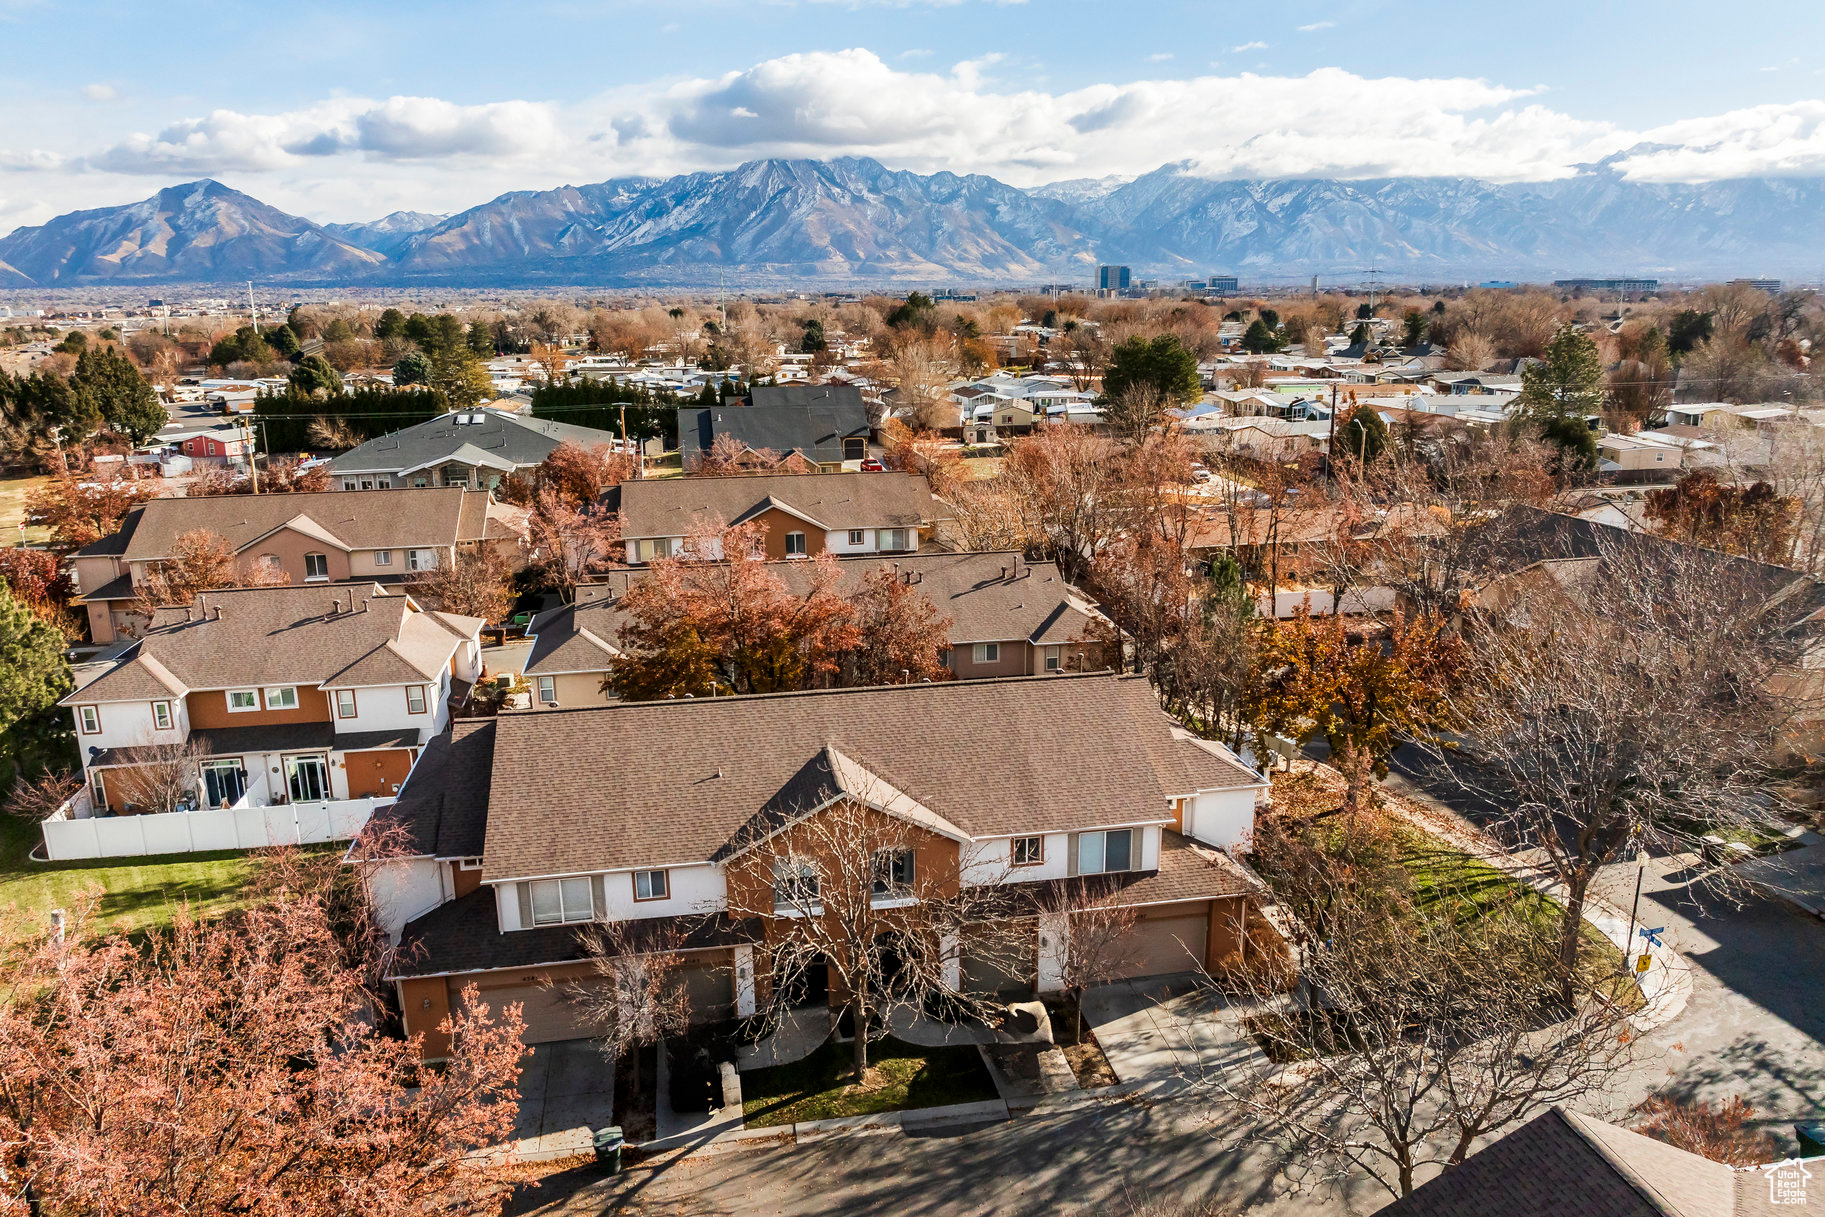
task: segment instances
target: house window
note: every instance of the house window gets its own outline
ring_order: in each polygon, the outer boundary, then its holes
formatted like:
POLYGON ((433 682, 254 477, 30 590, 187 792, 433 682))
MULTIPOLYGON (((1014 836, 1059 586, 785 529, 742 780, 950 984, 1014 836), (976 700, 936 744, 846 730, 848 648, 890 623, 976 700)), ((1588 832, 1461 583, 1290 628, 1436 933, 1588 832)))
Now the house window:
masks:
POLYGON ((819 882, 816 868, 807 858, 781 858, 774 862, 774 903, 776 911, 803 908, 818 902, 819 882))
POLYGON ((308 553, 304 555, 306 576, 306 580, 325 580, 329 579, 327 556, 322 553, 308 553))
POLYGON ((267 710, 295 709, 299 705, 297 690, 294 686, 268 688, 264 691, 267 710))
POLYGON ((390 550, 379 550, 374 552, 373 560, 375 565, 381 567, 391 566, 392 562, 392 555, 390 550))
POLYGON ((483 860, 479 855, 457 859, 457 869, 461 871, 473 871, 482 869, 483 860))
POLYGON ((338 717, 346 719, 355 717, 357 712, 355 691, 351 689, 338 689, 336 693, 338 717))
POLYGON ((913 882, 914 866, 914 852, 908 849, 876 851, 873 860, 873 871, 872 896, 881 897, 905 894, 913 882))
POLYGON ((406 686, 407 707, 410 714, 423 714, 426 710, 426 696, 425 687, 421 685, 406 686))
POLYGON ((906 529, 882 529, 877 531, 877 549, 884 551, 900 551, 908 548, 906 529))
POLYGON ((427 477, 420 475, 413 478, 411 484, 413 488, 425 488, 429 485, 427 477))
POLYGON ((364 478, 360 480, 360 489, 365 490, 371 490, 375 488, 375 484, 373 478, 364 478))
POLYGON ((1133 849, 1133 829, 1122 829, 1079 834, 1078 842, 1078 870, 1080 874, 1089 874, 1119 872, 1131 869, 1133 849))
POLYGON ((257 690, 251 689, 240 689, 227 691, 227 708, 229 712, 234 713, 258 711, 259 707, 259 696, 257 690))
POLYGON ((342 484, 342 489, 346 491, 351 491, 357 489, 357 480, 352 478, 344 478, 342 484))
POLYGON ((560 880, 537 881, 529 884, 533 924, 537 926, 592 920, 594 914, 590 882, 588 878, 568 878, 560 880))
POLYGON ((1061 670, 1061 648, 1054 646, 1047 646, 1045 653, 1045 660, 1044 667, 1047 672, 1056 672, 1061 670))
POLYGON ((1042 864, 1044 860, 1044 836, 1027 836, 1014 838, 1011 847, 1011 864, 1016 867, 1034 866, 1042 864))
POLYGON ((171 703, 164 701, 152 702, 155 728, 159 730, 167 730, 171 728, 172 724, 171 703))
POLYGON ((973 643, 973 663, 978 664, 984 664, 999 663, 999 642, 973 643))
POLYGON ((664 870, 635 871, 633 878, 635 901, 663 900, 669 896, 668 873, 664 870))
POLYGON ((537 681, 538 698, 541 704, 552 706, 557 705, 557 697, 555 687, 555 677, 549 676, 538 676, 537 681))
POLYGON ((794 531, 785 534, 785 552, 787 556, 804 556, 807 552, 806 533, 794 531))
POLYGON ((860 546, 865 544, 865 530, 861 529, 850 529, 848 532, 848 544, 852 546, 860 546))
POLYGON ((100 733, 98 707, 91 705, 78 706, 82 734, 96 734, 100 733))
POLYGON ((435 551, 431 549, 408 549, 407 554, 407 566, 410 571, 427 571, 435 569, 437 564, 435 551))

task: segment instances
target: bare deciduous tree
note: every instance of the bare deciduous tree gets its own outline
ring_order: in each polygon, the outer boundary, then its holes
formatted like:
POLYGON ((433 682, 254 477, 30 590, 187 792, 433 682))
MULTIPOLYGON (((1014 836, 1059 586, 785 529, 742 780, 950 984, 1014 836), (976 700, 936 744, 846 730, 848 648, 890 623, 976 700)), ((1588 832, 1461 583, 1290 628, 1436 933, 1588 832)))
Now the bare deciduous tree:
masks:
POLYGON ((110 794, 137 811, 161 813, 174 811, 182 803, 195 797, 199 778, 199 762, 210 754, 206 745, 194 737, 177 742, 137 744, 121 750, 117 768, 108 769, 106 780, 110 794))
MULTIPOLYGON (((569 983, 562 986, 583 1024, 589 1027, 611 1060, 628 1057, 688 1029, 693 1015, 681 971, 684 962, 682 934, 670 919, 653 919, 634 922, 624 921, 591 925, 578 934, 592 970, 590 983, 569 983)), ((636 1060, 628 1073, 633 1093, 638 1096, 642 1072, 636 1060)))
POLYGON ((800 997, 820 967, 832 997, 847 1009, 854 1026, 854 1077, 867 1073, 867 1044, 888 1034, 887 1013, 897 1005, 918 1011, 934 1001, 961 1013, 984 1012, 993 999, 968 983, 972 975, 1012 973, 1030 953, 1036 938, 1031 920, 1012 918, 1001 869, 943 830, 929 811, 831 747, 822 754, 820 780, 800 796, 798 805, 750 826, 745 847, 730 861, 729 913, 768 920, 769 1009, 776 1013, 800 997))
POLYGON ((1087 988, 1129 975, 1139 961, 1139 944, 1133 932, 1139 916, 1135 907, 1119 902, 1119 884, 1102 876, 1082 877, 1069 887, 1056 889, 1041 899, 1042 933, 1058 934, 1060 941, 1049 945, 1057 964, 1062 990, 1072 995, 1076 1012, 1074 1039, 1082 1040, 1081 996, 1087 988))
POLYGON ((1466 620, 1463 672, 1456 690, 1463 747, 1445 754, 1458 782, 1509 812, 1495 829, 1537 851, 1567 893, 1561 925, 1561 977, 1570 985, 1584 904, 1598 869, 1635 848, 1680 852, 1697 848, 1701 834, 1766 824, 1780 811, 1771 783, 1783 735, 1806 707, 1785 674, 1800 664, 1778 591, 1750 567, 1705 550, 1637 538, 1603 539, 1598 557, 1535 566, 1484 590, 1481 608, 1466 620))

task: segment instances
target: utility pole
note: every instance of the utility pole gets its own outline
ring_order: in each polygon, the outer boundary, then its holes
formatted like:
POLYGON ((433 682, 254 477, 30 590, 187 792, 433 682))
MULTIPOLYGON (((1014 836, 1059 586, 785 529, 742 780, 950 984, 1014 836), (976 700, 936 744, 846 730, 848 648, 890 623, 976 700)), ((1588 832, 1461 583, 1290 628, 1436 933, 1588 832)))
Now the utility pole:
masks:
POLYGON ((1326 460, 1327 480, 1334 483, 1334 452, 1335 424, 1338 405, 1338 386, 1334 383, 1331 387, 1331 406, 1327 442, 1326 460))
POLYGON ((257 428, 257 439, 254 452, 250 454, 250 467, 252 483, 252 493, 256 495, 260 494, 260 488, 258 472, 258 466, 259 448, 264 446, 264 421, 257 421, 252 425, 257 428))
POLYGON ((257 309, 255 305, 253 291, 253 284, 249 280, 247 284, 250 313, 250 325, 257 335, 257 309))

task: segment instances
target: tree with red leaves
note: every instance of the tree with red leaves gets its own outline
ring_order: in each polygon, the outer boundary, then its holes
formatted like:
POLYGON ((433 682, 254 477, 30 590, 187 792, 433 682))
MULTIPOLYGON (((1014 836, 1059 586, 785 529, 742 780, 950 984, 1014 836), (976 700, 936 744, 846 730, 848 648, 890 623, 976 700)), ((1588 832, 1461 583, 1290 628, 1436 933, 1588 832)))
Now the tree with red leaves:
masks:
POLYGON ((135 507, 157 495, 152 482, 125 473, 102 480, 91 468, 83 473, 54 477, 27 500, 27 522, 49 528, 54 546, 64 550, 77 549, 118 532, 127 514, 135 507))
POLYGON ((850 599, 859 640, 847 658, 849 682, 860 686, 950 679, 951 674, 941 661, 941 653, 948 648, 951 619, 943 616, 909 576, 884 564, 863 576, 862 583, 850 599))
POLYGON ((0 549, 0 582, 4 582, 15 598, 40 616, 61 625, 67 616, 75 588, 60 558, 50 551, 20 547, 0 549))
POLYGON ((0 1004, 0 1212, 311 1217, 364 1213, 440 1215, 486 1211, 498 1206, 504 1183, 467 1155, 509 1136, 516 1114, 521 1018, 511 1005, 496 1019, 467 992, 461 1013, 446 1023, 453 1042, 447 1065, 434 1073, 418 1066, 419 1043, 387 1037, 372 1022, 360 971, 344 961, 321 894, 286 889, 227 920, 199 921, 181 912, 172 927, 139 944, 121 934, 100 936, 81 913, 64 932, 7 941, 6 1001, 0 1004))
POLYGON ((596 502, 607 489, 633 477, 635 472, 635 458, 628 453, 617 452, 605 445, 586 447, 566 440, 557 446, 534 470, 534 482, 539 488, 553 491, 570 507, 585 507, 596 502))
POLYGON ((1659 535, 1778 565, 1792 560, 1800 511, 1794 499, 1782 496, 1765 480, 1741 486, 1723 483, 1709 469, 1692 470, 1672 488, 1648 492, 1645 515, 1659 535))
POLYGON ((196 529, 177 535, 170 556, 147 565, 144 581, 136 588, 135 612, 149 619, 156 608, 190 604, 199 592, 224 588, 282 586, 289 583, 289 575, 277 567, 256 562, 242 563, 226 538, 208 529, 196 529))
POLYGON ((619 562, 623 553, 620 517, 593 500, 578 504, 551 488, 539 489, 527 521, 528 568, 542 586, 556 588, 568 595, 577 584, 619 562))
POLYGON ((838 672, 841 654, 855 647, 861 639, 848 600, 837 591, 841 570, 828 553, 810 560, 803 591, 794 593, 768 564, 762 550, 763 524, 753 520, 729 529, 707 524, 686 538, 685 557, 657 558, 650 563, 648 577, 634 585, 622 602, 629 619, 620 632, 623 654, 610 670, 609 682, 626 700, 669 695, 711 695, 715 692, 762 693, 814 687, 838 672), (711 683, 677 687, 676 680, 698 681, 706 676, 711 683))

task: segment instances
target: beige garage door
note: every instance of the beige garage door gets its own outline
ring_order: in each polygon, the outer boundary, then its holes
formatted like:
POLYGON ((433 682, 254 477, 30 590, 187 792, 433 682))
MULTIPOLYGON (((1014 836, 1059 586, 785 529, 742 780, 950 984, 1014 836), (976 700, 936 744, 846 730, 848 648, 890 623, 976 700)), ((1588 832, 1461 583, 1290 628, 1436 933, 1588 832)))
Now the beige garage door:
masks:
MULTIPOLYGON (((480 989, 480 998, 496 1016, 506 1004, 519 1003, 525 1026, 522 1040, 529 1045, 589 1037, 592 1033, 572 995, 574 982, 564 982, 548 987, 537 984, 520 984, 480 989)), ((457 986, 452 985, 451 1002, 453 1011, 461 1005, 457 986)))
POLYGON ((1127 975, 1139 977, 1195 970, 1203 965, 1208 927, 1208 902, 1199 902, 1194 905, 1178 905, 1144 910, 1133 931, 1135 947, 1128 955, 1127 975))

